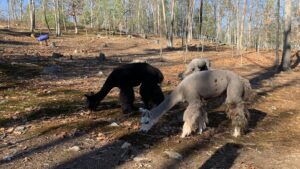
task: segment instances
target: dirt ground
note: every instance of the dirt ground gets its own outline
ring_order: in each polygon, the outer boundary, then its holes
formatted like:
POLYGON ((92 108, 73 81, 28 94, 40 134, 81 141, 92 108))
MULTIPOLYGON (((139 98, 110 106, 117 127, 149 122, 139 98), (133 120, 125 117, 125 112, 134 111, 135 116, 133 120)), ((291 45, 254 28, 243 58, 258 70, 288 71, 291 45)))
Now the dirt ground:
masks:
MULTIPOLYGON (((175 40, 175 47, 172 51, 164 48, 162 58, 159 54, 160 45, 155 36, 147 39, 136 37, 118 36, 100 37, 93 34, 75 36, 68 34, 58 38, 50 37, 49 46, 39 45, 28 33, 4 30, 0 30, 0 168, 18 168, 27 169, 40 168, 62 169, 85 168, 92 169, 99 168, 103 169, 116 168, 170 168, 207 169, 211 168, 258 169, 300 169, 300 80, 299 55, 293 57, 292 65, 294 69, 290 72, 278 73, 272 68, 276 52, 263 50, 258 53, 253 50, 244 51, 240 57, 229 47, 223 46, 216 47, 213 43, 205 43, 204 53, 199 52, 196 41, 192 43, 188 54, 182 51, 180 38, 175 40), (146 61, 160 69, 164 75, 163 91, 167 94, 179 83, 178 74, 185 69, 184 59, 188 62, 192 59, 203 56, 212 60, 212 67, 216 69, 229 69, 249 79, 258 96, 250 109, 251 116, 248 133, 240 138, 232 138, 231 133, 230 121, 226 118, 223 107, 216 109, 210 110, 208 128, 202 135, 196 134, 184 139, 180 138, 182 123, 181 118, 185 107, 184 103, 178 105, 167 113, 149 133, 145 134, 139 132, 139 123, 140 113, 137 111, 127 116, 122 113, 118 100, 118 89, 113 89, 98 107, 97 112, 90 112, 86 110, 85 105, 84 94, 98 91, 108 75, 114 67, 136 60, 146 61), (107 61, 100 61, 98 57, 100 52, 105 53, 107 61), (62 57, 52 58, 52 52, 61 53, 62 57), (55 42, 55 47, 50 44, 55 42)), ((142 106, 137 87, 135 107, 142 106)), ((162 46, 166 46, 165 41, 161 41, 162 46)))

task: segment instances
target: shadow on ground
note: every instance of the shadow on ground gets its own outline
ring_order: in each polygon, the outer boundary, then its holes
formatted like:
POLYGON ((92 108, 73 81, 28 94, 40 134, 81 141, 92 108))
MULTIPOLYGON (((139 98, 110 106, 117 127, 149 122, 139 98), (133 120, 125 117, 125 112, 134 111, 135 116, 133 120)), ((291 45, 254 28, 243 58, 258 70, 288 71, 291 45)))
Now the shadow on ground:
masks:
POLYGON ((63 100, 59 100, 57 101, 49 102, 40 104, 33 110, 28 113, 19 113, 21 114, 19 117, 15 118, 4 118, 0 119, 0 126, 3 127, 8 127, 14 125, 21 125, 28 122, 36 120, 41 120, 48 119, 52 117, 65 116, 67 116, 79 111, 79 110, 83 109, 84 105, 83 106, 83 101, 79 100, 71 101, 63 100))
MULTIPOLYGON (((166 53, 176 51, 185 51, 185 45, 184 47, 164 48, 163 47, 162 52, 166 53)), ((192 51, 190 52, 197 51, 202 51, 202 47, 200 46, 198 47, 194 45, 194 46, 189 45, 188 47, 188 51, 192 51)), ((210 46, 204 46, 204 50, 205 52, 210 51, 216 51, 216 47, 210 46)), ((148 49, 144 51, 147 52, 158 54, 160 53, 160 49, 148 49)))
POLYGON ((300 50, 295 53, 295 54, 291 56, 291 68, 293 69, 297 67, 299 65, 300 61, 300 50))
POLYGON ((6 40, 0 40, 0 44, 5 45, 23 45, 21 46, 26 45, 33 45, 33 43, 29 42, 22 42, 18 41, 6 40))
MULTIPOLYGON (((155 146, 164 140, 164 138, 176 137, 181 130, 182 122, 175 120, 176 118, 172 112, 171 114, 164 118, 165 122, 161 122, 153 128, 150 132, 146 134, 138 132, 129 132, 120 137, 115 139, 115 141, 100 148, 92 151, 70 160, 64 162, 52 168, 58 169, 67 168, 100 168, 111 169, 121 165, 128 161, 131 161, 131 156, 137 156, 149 150, 149 148, 144 146, 145 145, 155 146), (124 149, 120 148, 124 142, 128 142, 133 145, 128 149, 124 149), (161 131, 161 129, 166 129, 175 128, 175 130, 167 131, 161 131)), ((219 134, 229 129, 223 125, 227 120, 227 119, 224 113, 220 115, 217 111, 209 114, 209 118, 211 122, 208 127, 210 127, 208 134, 204 134, 200 136, 191 144, 184 146, 183 142, 183 148, 178 151, 178 153, 183 154, 184 158, 182 161, 172 160, 164 165, 164 168, 173 168, 183 161, 196 151, 206 148, 215 134, 219 134)), ((213 165, 221 166, 231 166, 234 160, 238 155, 238 150, 243 146, 234 144, 227 144, 213 155, 206 163, 203 167, 212 165, 212 161, 221 160, 213 165), (227 155, 227 157, 222 157, 223 153, 227 155)), ((250 127, 255 128, 257 121, 262 119, 266 114, 257 110, 251 109, 250 111, 252 115, 250 122, 250 127)))
MULTIPOLYGON (((97 57, 75 57, 71 59, 70 57, 53 58, 49 56, 21 55, 16 57, 10 57, 8 61, 0 62, 0 70, 6 78, 6 81, 23 80, 29 80, 38 77, 46 78, 53 77, 56 79, 70 79, 78 77, 95 77, 101 70, 105 76, 108 76, 112 69, 118 66, 129 63, 136 59, 143 57, 148 55, 146 54, 137 55, 122 55, 108 57, 106 61, 99 61, 97 57)), ((148 57, 147 62, 154 65, 165 66, 179 64, 181 63, 169 63, 161 60, 159 57, 149 58, 148 57)))
POLYGON ((14 36, 20 36, 18 37, 23 36, 30 36, 31 34, 31 32, 21 32, 15 31, 12 29, 0 29, 0 33, 3 34, 14 36))
POLYGON ((28 157, 34 154, 49 150, 50 149, 54 147, 62 144, 73 139, 83 136, 90 133, 90 132, 94 131, 95 128, 101 127, 110 124, 106 121, 93 121, 95 122, 86 123, 81 126, 81 131, 76 133, 74 136, 65 138, 66 137, 59 137, 45 144, 35 146, 19 152, 13 155, 9 161, 4 159, 0 160, 0 166, 10 162, 13 162, 21 158, 28 157))
POLYGON ((243 145, 239 144, 231 143, 226 143, 225 145, 220 148, 216 151, 214 153, 199 169, 210 169, 215 168, 230 169, 232 166, 235 160, 239 155, 240 154, 239 152, 241 148, 242 150, 243 145))
POLYGON ((0 63, 0 71, 2 74, 2 75, 0 74, 0 78, 4 78, 7 77, 8 79, 6 80, 16 81, 21 79, 25 80, 27 79, 31 79, 39 75, 40 73, 40 68, 37 66, 30 64, 17 64, 13 63, 9 64, 5 63, 0 63), (3 77, 4 74, 5 77, 3 77))

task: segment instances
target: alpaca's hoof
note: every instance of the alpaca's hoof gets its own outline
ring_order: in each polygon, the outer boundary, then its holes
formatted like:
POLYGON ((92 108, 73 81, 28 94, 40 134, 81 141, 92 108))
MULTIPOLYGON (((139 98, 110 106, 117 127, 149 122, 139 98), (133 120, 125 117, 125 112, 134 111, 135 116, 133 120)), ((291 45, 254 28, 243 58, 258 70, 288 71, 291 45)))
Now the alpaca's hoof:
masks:
POLYGON ((199 127, 198 125, 199 129, 198 133, 201 134, 202 134, 202 133, 206 128, 206 122, 201 120, 199 123, 199 127))
POLYGON ((148 124, 142 124, 141 129, 140 127, 140 132, 146 133, 150 130, 152 126, 148 124))
POLYGON ((182 132, 181 136, 179 137, 184 138, 188 136, 192 133, 190 132, 182 132))
POLYGON ((190 135, 192 132, 192 130, 191 125, 190 127, 186 121, 183 126, 182 135, 181 133, 181 138, 183 138, 190 135))
POLYGON ((139 110, 142 114, 146 113, 150 113, 151 112, 147 109, 143 108, 139 108, 139 110))
POLYGON ((150 118, 150 111, 146 109, 140 108, 139 109, 139 110, 142 114, 141 119, 141 123, 144 124, 148 124, 149 123, 151 119, 150 118))
POLYGON ((234 130, 233 135, 234 137, 238 137, 241 136, 241 132, 239 127, 235 127, 234 130))

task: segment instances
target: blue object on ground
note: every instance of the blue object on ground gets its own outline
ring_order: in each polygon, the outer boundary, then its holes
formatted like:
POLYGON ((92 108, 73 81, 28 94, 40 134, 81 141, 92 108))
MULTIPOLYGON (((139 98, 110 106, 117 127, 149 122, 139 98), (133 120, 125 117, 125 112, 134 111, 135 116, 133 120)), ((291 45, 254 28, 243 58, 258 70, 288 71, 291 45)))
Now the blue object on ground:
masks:
POLYGON ((48 34, 43 34, 45 35, 41 35, 36 39, 39 41, 43 41, 49 39, 49 38, 48 34))

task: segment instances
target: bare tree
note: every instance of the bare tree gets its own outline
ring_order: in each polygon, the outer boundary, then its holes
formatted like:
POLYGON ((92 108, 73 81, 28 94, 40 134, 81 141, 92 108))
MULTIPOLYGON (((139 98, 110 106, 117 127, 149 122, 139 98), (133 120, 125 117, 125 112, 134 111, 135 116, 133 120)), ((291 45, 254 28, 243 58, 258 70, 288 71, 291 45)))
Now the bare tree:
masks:
POLYGON ((158 24, 158 19, 157 14, 158 16, 157 9, 157 0, 152 0, 150 4, 151 12, 152 10, 153 20, 153 32, 156 34, 160 33, 157 31, 159 31, 158 24))
POLYGON ((67 31, 66 24, 66 18, 65 9, 64 0, 61 0, 61 7, 62 19, 65 33, 67 31))
POLYGON ((34 32, 36 24, 35 26, 35 1, 34 0, 30 0, 29 7, 30 5, 30 18, 31 24, 30 31, 33 32, 34 32))
POLYGON ((163 59, 162 56, 162 34, 161 23, 160 8, 159 3, 157 3, 157 11, 158 25, 159 32, 160 38, 160 43, 159 41, 160 47, 160 55, 161 61, 163 59))
POLYGON ((167 38, 168 35, 168 31, 167 26, 166 15, 165 4, 164 0, 161 0, 162 6, 162 11, 164 23, 164 27, 166 35, 167 38))
POLYGON ((19 5, 20 15, 19 20, 22 21, 23 17, 23 0, 21 0, 19 1, 19 5))
POLYGON ((188 0, 189 4, 188 2, 188 8, 187 23, 187 41, 190 42, 192 40, 193 36, 192 29, 193 31, 192 27, 193 29, 193 16, 194 6, 195 0, 188 0))
POLYGON ((251 47, 252 37, 251 39, 252 35, 252 16, 253 18, 252 14, 253 8, 252 10, 253 6, 253 1, 255 0, 250 0, 249 14, 248 25, 248 37, 247 42, 248 40, 247 47, 249 48, 251 47))
POLYGON ((161 27, 160 23, 161 25, 160 20, 160 6, 158 2, 158 0, 156 0, 156 5, 157 3, 156 8, 157 17, 156 15, 157 19, 157 29, 160 34, 161 32, 161 27))
POLYGON ((247 5, 247 0, 244 1, 243 12, 240 25, 239 39, 239 43, 238 46, 239 44, 239 49, 243 49, 244 48, 243 46, 243 42, 244 28, 245 22, 244 24, 245 20, 247 5))
POLYGON ((42 3, 43 12, 44 16, 44 20, 47 27, 49 33, 51 33, 51 32, 48 21, 47 16, 47 11, 46 10, 48 6, 48 0, 43 0, 42 3))
POLYGON ((203 1, 205 0, 200 0, 199 5, 199 34, 201 39, 202 33, 202 29, 203 15, 203 1))
POLYGON ((221 10, 221 4, 219 0, 216 0, 216 8, 215 6, 216 12, 215 10, 216 18, 216 36, 217 44, 221 39, 221 25, 222 21, 221 10))
POLYGON ((168 48, 173 48, 173 42, 174 26, 174 9, 175 3, 174 5, 174 0, 171 0, 171 7, 170 5, 171 11, 171 18, 170 27, 170 31, 168 35, 167 33, 168 39, 168 48))
POLYGON ((10 6, 10 0, 7 0, 8 12, 8 29, 10 29, 11 13, 10 6))
POLYGON ((75 30, 75 34, 78 34, 78 25, 77 16, 80 15, 81 15, 83 8, 83 1, 79 0, 68 0, 67 3, 67 7, 69 15, 73 17, 74 24, 75 30))
POLYGON ((216 21, 216 42, 217 40, 216 47, 216 51, 218 51, 219 42, 222 41, 222 31, 221 33, 222 27, 222 16, 223 14, 222 9, 223 11, 221 4, 219 0, 216 0, 215 13, 216 17, 215 15, 216 21))
POLYGON ((138 20, 137 29, 138 33, 141 33, 141 24, 140 13, 141 1, 138 1, 137 14, 138 19, 136 20, 138 20))
MULTIPOLYGON (((296 35, 298 40, 299 39, 300 39, 300 18, 298 17, 297 20, 298 24, 297 35, 296 35)), ((298 9, 296 15, 297 16, 300 16, 300 1, 298 1, 298 9)), ((298 41, 298 50, 300 50, 300 42, 298 41)))
POLYGON ((276 20, 277 24, 276 35, 276 54, 275 65, 278 66, 279 66, 279 44, 280 44, 279 40, 280 24, 280 0, 277 0, 276 13, 276 20))
POLYGON ((11 1, 10 4, 10 8, 12 15, 13 20, 17 20, 17 9, 16 11, 17 7, 17 1, 15 0, 9 0, 11 1))
POLYGON ((240 49, 240 45, 239 47, 240 41, 239 37, 240 31, 240 15, 239 17, 240 10, 239 12, 240 4, 240 0, 237 0, 236 13, 236 41, 237 53, 239 56, 240 49))
POLYGON ((61 34, 60 23, 60 19, 59 4, 59 0, 53 0, 54 4, 55 12, 55 18, 56 32, 56 36, 60 36, 61 34))
POLYGON ((285 17, 284 15, 285 20, 284 33, 283 50, 282 55, 282 59, 281 63, 280 68, 282 71, 287 71, 291 69, 290 67, 290 63, 291 47, 290 43, 291 33, 291 22, 292 12, 291 8, 292 8, 291 2, 292 4, 291 0, 286 0, 285 5, 285 17))
POLYGON ((201 48, 202 52, 201 57, 203 56, 204 49, 204 45, 201 38, 202 38, 202 30, 203 16, 203 1, 205 0, 200 0, 199 5, 199 39, 201 44, 201 48))
POLYGON ((90 21, 91 19, 90 23, 90 27, 93 28, 93 16, 94 18, 93 14, 93 10, 95 5, 94 4, 93 0, 91 0, 90 3, 90 21))

